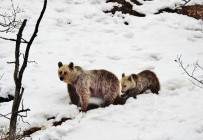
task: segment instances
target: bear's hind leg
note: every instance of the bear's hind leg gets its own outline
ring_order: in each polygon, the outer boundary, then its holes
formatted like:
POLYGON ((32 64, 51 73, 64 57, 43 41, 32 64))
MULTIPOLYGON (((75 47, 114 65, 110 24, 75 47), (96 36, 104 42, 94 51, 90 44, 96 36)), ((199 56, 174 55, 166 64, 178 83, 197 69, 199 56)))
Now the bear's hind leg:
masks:
POLYGON ((159 94, 159 90, 153 88, 149 89, 151 90, 151 92, 158 95, 159 94))
POLYGON ((88 106, 87 111, 99 108, 100 106, 96 104, 88 104, 88 106))
POLYGON ((115 97, 111 96, 111 94, 105 94, 104 97, 104 106, 103 104, 104 107, 108 106, 114 102, 114 98, 115 97))

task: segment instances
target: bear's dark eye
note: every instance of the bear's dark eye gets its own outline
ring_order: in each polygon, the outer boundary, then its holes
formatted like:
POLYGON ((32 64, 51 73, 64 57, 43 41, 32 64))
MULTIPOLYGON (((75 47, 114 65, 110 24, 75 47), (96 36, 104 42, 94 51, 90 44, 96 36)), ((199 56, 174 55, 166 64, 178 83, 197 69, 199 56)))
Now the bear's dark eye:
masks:
POLYGON ((62 75, 62 72, 59 72, 59 75, 62 75))
POLYGON ((123 85, 123 88, 126 88, 126 85, 123 85))
POLYGON ((64 75, 68 74, 66 73, 68 72, 64 72, 64 75))

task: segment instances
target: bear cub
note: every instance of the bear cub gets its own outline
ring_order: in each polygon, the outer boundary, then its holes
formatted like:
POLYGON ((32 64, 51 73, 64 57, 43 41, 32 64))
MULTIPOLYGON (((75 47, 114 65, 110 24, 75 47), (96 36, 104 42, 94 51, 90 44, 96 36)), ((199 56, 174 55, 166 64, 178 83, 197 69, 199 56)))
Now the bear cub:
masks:
POLYGON ((159 94, 160 88, 160 84, 159 80, 154 72, 153 72, 149 70, 145 70, 137 74, 132 74, 125 76, 124 72, 122 75, 121 84, 121 92, 125 94, 122 95, 122 97, 131 97, 136 98, 136 96, 143 93, 147 90, 151 90, 152 93, 159 94))

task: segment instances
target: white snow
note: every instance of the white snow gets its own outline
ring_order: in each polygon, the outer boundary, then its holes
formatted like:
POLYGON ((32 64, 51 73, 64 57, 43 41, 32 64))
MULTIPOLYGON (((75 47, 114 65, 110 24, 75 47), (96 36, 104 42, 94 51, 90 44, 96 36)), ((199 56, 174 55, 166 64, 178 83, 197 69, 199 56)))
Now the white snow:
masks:
MULTIPOLYGON (((203 93, 201 89, 191 83, 178 64, 174 62, 178 55, 182 55, 182 59, 185 65, 193 63, 198 60, 199 64, 203 65, 203 21, 182 15, 167 13, 156 15, 151 14, 165 6, 173 7, 176 4, 181 3, 180 0, 166 0, 142 1, 143 6, 139 6, 139 10, 142 10, 148 15, 143 18, 136 17, 118 12, 114 15, 104 13, 102 10, 112 9, 113 3, 105 3, 105 0, 48 0, 47 9, 40 25, 38 34, 31 48, 29 59, 38 63, 29 63, 25 71, 22 85, 25 89, 23 98, 24 107, 31 110, 25 119, 30 125, 20 121, 18 127, 24 130, 35 126, 44 128, 30 136, 34 140, 77 140, 81 139, 86 140, 101 140, 106 139, 129 140, 203 140, 203 93), (127 74, 134 73, 138 73, 143 70, 148 69, 153 70, 160 79, 161 87, 160 95, 155 95, 151 93, 147 94, 139 95, 137 99, 128 99, 125 105, 110 106, 105 108, 100 108, 83 113, 79 112, 77 107, 73 105, 69 105, 69 98, 67 93, 66 84, 59 80, 57 72, 59 60, 67 64, 72 61, 76 64, 86 69, 106 69, 116 74, 120 79, 123 72, 127 74), (52 121, 59 121, 62 117, 73 118, 56 127, 52 126, 52 121), (54 119, 47 121, 49 117, 56 117, 54 119), (129 25, 123 23, 128 21, 129 25)), ((13 75, 14 65, 6 63, 14 60, 15 43, 0 39, 0 76, 4 74, 0 82, 0 96, 6 97, 9 94, 14 94, 14 86, 13 75)), ((43 0, 14 0, 15 5, 18 5, 23 8, 25 12, 21 13, 19 18, 29 18, 23 36, 28 41, 33 32, 36 21, 42 8, 43 0)), ((0 103, 0 114, 8 114, 11 110, 12 102, 0 103)), ((0 128, 8 128, 9 122, 7 119, 0 117, 0 128)), ((9 10, 9 0, 1 0, 0 8, 9 10)), ((12 38, 16 38, 16 33, 0 33, 0 36, 12 38)), ((202 0, 192 0, 190 4, 203 4, 202 0)), ((202 78, 203 76, 201 71, 196 72, 198 77, 202 78)), ((22 45, 21 49, 22 53, 26 45, 22 45)))

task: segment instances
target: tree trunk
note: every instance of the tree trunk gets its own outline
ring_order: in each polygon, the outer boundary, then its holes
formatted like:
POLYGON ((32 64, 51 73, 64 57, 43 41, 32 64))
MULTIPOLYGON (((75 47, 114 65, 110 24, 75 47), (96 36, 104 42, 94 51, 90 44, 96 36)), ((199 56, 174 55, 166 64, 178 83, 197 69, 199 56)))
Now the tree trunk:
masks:
POLYGON ((29 53, 30 48, 36 36, 37 36, 39 25, 46 9, 47 1, 48 0, 44 0, 44 5, 39 18, 37 21, 34 32, 29 42, 26 42, 27 44, 26 50, 25 51, 23 63, 21 68, 19 70, 19 63, 20 49, 20 45, 22 42, 22 35, 24 28, 26 25, 27 20, 25 19, 22 24, 17 35, 16 45, 15 52, 15 68, 14 73, 15 89, 15 93, 14 98, 11 115, 9 133, 9 140, 15 140, 16 138, 16 129, 17 119, 20 112, 21 111, 18 111, 21 100, 24 92, 24 88, 22 86, 22 80, 24 71, 27 65, 29 53))
POLYGON ((16 125, 17 121, 18 113, 19 106, 21 101, 24 90, 24 88, 23 87, 21 91, 21 86, 22 86, 21 84, 22 78, 19 78, 19 62, 20 50, 20 46, 22 37, 22 33, 24 29, 24 28, 26 25, 27 20, 25 19, 22 24, 17 35, 16 45, 15 52, 15 62, 14 79, 15 85, 16 89, 15 87, 15 92, 13 104, 12 109, 10 122, 9 133, 9 140, 15 140, 16 136, 16 125))
MULTIPOLYGON (((13 102, 12 113, 10 123, 9 138, 9 140, 15 140, 16 138, 16 126, 17 122, 18 112, 19 107, 22 96, 22 92, 20 95, 20 89, 22 88, 16 87, 15 93, 15 97, 13 102)), ((23 92, 23 89, 22 90, 23 92)))

